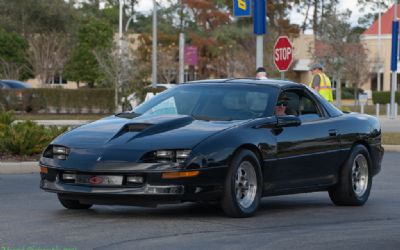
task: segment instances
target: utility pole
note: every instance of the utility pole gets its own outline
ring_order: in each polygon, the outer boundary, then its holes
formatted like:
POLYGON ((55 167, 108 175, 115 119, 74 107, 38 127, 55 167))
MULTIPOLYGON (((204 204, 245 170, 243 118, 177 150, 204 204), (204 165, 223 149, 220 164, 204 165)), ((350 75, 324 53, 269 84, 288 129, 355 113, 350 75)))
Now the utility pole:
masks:
MULTIPOLYGON (((122 60, 122 39, 123 33, 122 33, 123 13, 123 4, 124 6, 123 0, 119 0, 119 24, 118 43, 118 59, 120 63, 122 60)), ((116 112, 120 112, 122 111, 121 109, 123 108, 120 107, 118 97, 119 99, 119 88, 122 86, 120 70, 119 68, 117 71, 117 77, 115 85, 115 106, 116 112)))
POLYGON ((156 88, 157 80, 157 5, 156 0, 153 0, 153 23, 152 42, 152 87, 155 88, 156 88))

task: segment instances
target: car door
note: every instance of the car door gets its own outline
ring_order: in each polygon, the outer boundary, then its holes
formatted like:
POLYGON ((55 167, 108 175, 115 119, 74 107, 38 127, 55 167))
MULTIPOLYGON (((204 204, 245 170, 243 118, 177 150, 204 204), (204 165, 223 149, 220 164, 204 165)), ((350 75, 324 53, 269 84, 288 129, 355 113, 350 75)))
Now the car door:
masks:
POLYGON ((336 168, 338 161, 335 155, 340 147, 339 131, 337 131, 335 124, 335 119, 330 118, 323 108, 308 90, 304 88, 285 91, 286 96, 290 98, 288 108, 295 110, 302 122, 300 126, 279 128, 275 130, 277 146, 277 159, 278 177, 276 181, 276 188, 281 189, 301 188, 328 185, 334 182, 336 168))

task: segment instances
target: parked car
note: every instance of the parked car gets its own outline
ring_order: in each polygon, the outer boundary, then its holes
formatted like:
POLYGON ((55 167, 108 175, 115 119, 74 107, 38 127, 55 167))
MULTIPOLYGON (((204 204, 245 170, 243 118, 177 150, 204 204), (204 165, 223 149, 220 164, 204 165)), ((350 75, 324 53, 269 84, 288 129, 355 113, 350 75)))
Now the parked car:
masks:
MULTIPOLYGON (((5 92, 8 94, 3 94, 0 98, 0 106, 4 107, 7 109, 12 109, 17 110, 23 106, 23 91, 20 90, 22 90, 31 88, 31 86, 27 83, 15 80, 0 80, 0 91, 3 90, 11 90, 11 94, 10 92, 5 92)), ((29 107, 25 107, 26 111, 30 111, 32 109, 29 107)))
POLYGON ((32 87, 28 84, 27 83, 15 80, 0 80, 0 89, 23 89, 30 88, 32 87))
POLYGON ((155 206, 159 204, 193 201, 218 201, 227 215, 234 217, 248 217, 255 213, 263 196, 267 196, 320 191, 328 191, 333 204, 359 206, 366 202, 370 193, 373 176, 379 173, 384 152, 381 143, 381 126, 375 117, 353 113, 345 114, 329 103, 317 93, 304 85, 286 81, 240 79, 198 81, 179 86, 157 95, 129 112, 117 114, 72 130, 56 138, 45 150, 40 160, 41 174, 40 186, 43 190, 56 193, 61 204, 67 209, 88 209, 94 204, 155 206), (275 108, 290 108, 294 115, 275 116, 275 108))

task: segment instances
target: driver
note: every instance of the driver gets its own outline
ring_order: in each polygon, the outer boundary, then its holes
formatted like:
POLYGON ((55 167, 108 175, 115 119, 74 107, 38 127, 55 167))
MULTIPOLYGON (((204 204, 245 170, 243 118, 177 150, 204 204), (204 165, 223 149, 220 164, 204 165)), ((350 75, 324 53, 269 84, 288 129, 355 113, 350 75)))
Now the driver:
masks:
POLYGON ((288 107, 288 102, 289 98, 284 94, 282 94, 278 99, 278 100, 275 107, 275 115, 278 116, 283 116, 287 115, 286 113, 287 105, 288 107))
POLYGON ((279 96, 277 103, 275 107, 275 115, 278 116, 293 115, 297 116, 297 112, 293 109, 288 107, 289 101, 290 100, 285 93, 284 93, 279 96))

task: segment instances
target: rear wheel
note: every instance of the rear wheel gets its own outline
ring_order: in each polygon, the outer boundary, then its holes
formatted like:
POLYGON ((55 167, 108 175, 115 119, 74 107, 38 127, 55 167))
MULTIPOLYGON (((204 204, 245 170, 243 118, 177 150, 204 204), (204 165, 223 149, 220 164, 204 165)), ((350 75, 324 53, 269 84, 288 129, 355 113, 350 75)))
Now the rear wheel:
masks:
POLYGON ((224 195, 221 204, 223 209, 226 214, 232 217, 249 217, 253 215, 257 209, 260 201, 262 189, 262 177, 260 165, 258 160, 254 153, 248 150, 241 150, 236 154, 231 163, 226 179, 225 184, 224 195))
POLYGON ((342 168, 339 178, 339 183, 329 190, 329 195, 333 203, 337 205, 342 205, 361 206, 367 201, 369 196, 372 183, 371 166, 371 161, 369 153, 365 146, 361 145, 356 145, 352 150, 350 155, 344 166, 342 168))
POLYGON ((66 208, 69 209, 88 209, 94 205, 91 204, 83 204, 81 203, 77 200, 66 199, 58 195, 59 202, 66 208))

